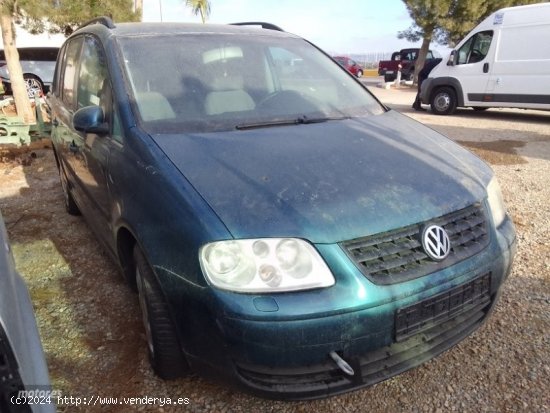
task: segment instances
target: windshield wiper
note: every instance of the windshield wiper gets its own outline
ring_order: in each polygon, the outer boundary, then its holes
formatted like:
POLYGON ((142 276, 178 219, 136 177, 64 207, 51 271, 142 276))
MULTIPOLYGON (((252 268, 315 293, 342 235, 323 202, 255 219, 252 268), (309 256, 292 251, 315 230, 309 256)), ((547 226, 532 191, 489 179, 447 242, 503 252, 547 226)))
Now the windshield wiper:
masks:
POLYGON ((347 116, 323 117, 311 118, 304 115, 295 119, 278 120, 262 122, 255 123, 241 124, 236 126, 236 129, 240 130, 244 130, 258 128, 279 126, 292 125, 307 124, 318 123, 335 120, 340 120, 351 119, 347 116))

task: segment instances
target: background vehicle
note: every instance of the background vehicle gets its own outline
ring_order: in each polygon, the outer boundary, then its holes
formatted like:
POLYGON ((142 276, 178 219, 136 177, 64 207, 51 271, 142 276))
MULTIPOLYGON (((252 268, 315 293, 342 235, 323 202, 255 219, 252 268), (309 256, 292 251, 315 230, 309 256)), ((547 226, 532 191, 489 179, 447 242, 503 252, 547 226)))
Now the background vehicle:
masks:
MULTIPOLYGON (((48 92, 52 82, 55 68, 55 64, 59 50, 59 47, 28 47, 24 48, 18 48, 19 56, 28 93, 30 99, 36 95, 41 96, 48 92)), ((4 51, 0 49, 0 78, 4 86, 5 94, 11 94, 11 83, 5 59, 4 51)))
POLYGON ((52 140, 68 212, 82 214, 138 292, 151 366, 160 377, 173 378, 191 370, 227 379, 249 391, 266 397, 294 399, 323 397, 367 386, 401 373, 450 348, 479 327, 489 315, 512 264, 515 250, 515 233, 491 169, 477 157, 432 130, 380 104, 363 85, 303 38, 279 31, 216 25, 132 23, 114 25, 110 19, 101 17, 72 34, 61 49, 51 94, 52 140))
POLYGON ((363 70, 361 66, 351 58, 343 56, 336 56, 332 58, 337 61, 340 65, 347 69, 348 71, 354 75, 359 78, 363 76, 363 70))
POLYGON ((0 214, 0 413, 21 413, 25 412, 44 413, 51 413, 55 412, 54 404, 41 404, 23 405, 18 403, 26 401, 21 399, 16 401, 13 397, 18 397, 18 390, 49 389, 50 384, 45 360, 35 320, 33 309, 25 283, 16 271, 2 216, 0 214))
POLYGON ((423 103, 430 104, 434 113, 442 115, 452 114, 459 107, 471 107, 478 111, 493 107, 507 107, 537 109, 550 109, 550 49, 545 45, 550 44, 550 3, 535 4, 501 9, 494 13, 482 22, 467 35, 451 53, 446 64, 441 64, 436 67, 422 86, 421 96, 423 103))
MULTIPOLYGON (((403 80, 412 80, 414 75, 415 65, 419 52, 420 48, 411 48, 407 49, 403 49, 392 54, 391 60, 383 60, 379 62, 378 75, 384 77, 385 82, 391 82, 395 80, 397 76, 398 66, 400 63, 402 67, 401 70, 403 80)), ((426 60, 433 59, 435 54, 430 50, 426 56, 426 60)))

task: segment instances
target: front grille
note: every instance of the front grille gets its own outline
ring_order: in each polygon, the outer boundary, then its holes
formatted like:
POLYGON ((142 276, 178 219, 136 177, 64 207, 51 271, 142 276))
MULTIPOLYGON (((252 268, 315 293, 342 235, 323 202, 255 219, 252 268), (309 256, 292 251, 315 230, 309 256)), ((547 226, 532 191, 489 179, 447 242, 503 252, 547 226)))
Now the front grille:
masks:
MULTIPOLYGON (((484 293, 475 300, 467 301, 470 305, 463 305, 460 309, 453 311, 451 318, 439 320, 439 323, 433 323, 427 328, 403 340, 359 356, 346 358, 356 373, 353 377, 342 372, 328 357, 325 363, 297 368, 270 368, 241 364, 237 365, 240 378, 249 388, 264 395, 288 399, 307 399, 337 394, 375 384, 415 367, 431 359, 455 345, 469 335, 479 327, 488 315, 492 303, 486 283, 491 274, 487 274, 459 288, 464 292, 480 280, 484 293)), ((451 295, 459 290, 456 288, 450 291, 451 295)))
POLYGON ((481 305, 484 306, 490 301, 490 274, 488 273, 468 283, 456 287, 448 291, 429 298, 402 309, 397 310, 395 317, 395 338, 398 343, 422 331, 428 330, 435 325, 440 324, 458 314, 465 312, 470 308, 481 305))
POLYGON ((409 280, 438 271, 470 257, 478 253, 488 245, 489 241, 488 227, 483 207, 479 202, 466 208, 426 222, 416 224, 396 230, 368 237, 348 241, 341 243, 342 248, 354 262, 364 275, 377 284, 391 284, 409 280), (447 258, 439 262, 432 260, 423 249, 421 240, 423 228, 431 224, 439 225, 445 229, 451 241, 451 251, 447 258))

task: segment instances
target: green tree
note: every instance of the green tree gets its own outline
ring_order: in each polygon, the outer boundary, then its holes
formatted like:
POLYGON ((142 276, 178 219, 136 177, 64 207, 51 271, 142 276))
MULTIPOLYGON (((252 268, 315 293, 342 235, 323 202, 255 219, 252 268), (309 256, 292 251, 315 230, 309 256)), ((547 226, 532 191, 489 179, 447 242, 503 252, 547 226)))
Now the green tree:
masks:
POLYGON ((34 118, 30 102, 28 98, 17 49, 14 23, 19 23, 26 29, 35 34, 45 32, 70 34, 84 22, 98 16, 106 15, 111 17, 114 21, 135 21, 140 19, 140 9, 133 13, 134 0, 0 0, 0 24, 2 31, 5 55, 10 77, 16 108, 18 113, 27 124, 33 122, 34 118))
POLYGON ((186 6, 190 7, 195 15, 200 15, 204 24, 210 15, 211 8, 209 0, 186 0, 186 6))
POLYGON ((18 0, 18 8, 16 17, 17 21, 22 23, 23 27, 33 33, 41 33, 46 31, 52 33, 63 33, 68 36, 82 24, 91 19, 101 16, 108 16, 116 22, 120 22, 139 21, 141 10, 133 11, 134 7, 134 0, 18 0))
POLYGON ((449 8, 450 0, 403 0, 406 6, 410 16, 413 21, 413 25, 407 29, 398 33, 398 38, 416 42, 422 39, 422 43, 418 57, 415 66, 414 83, 417 82, 418 73, 424 65, 430 43, 434 37, 440 35, 441 17, 446 13, 449 8))
POLYGON ((414 42, 423 40, 415 68, 415 83, 419 72, 423 68, 430 42, 435 41, 439 44, 453 46, 478 24, 489 15, 500 8, 535 3, 541 0, 403 0, 414 24, 407 29, 398 33, 398 37, 414 42))

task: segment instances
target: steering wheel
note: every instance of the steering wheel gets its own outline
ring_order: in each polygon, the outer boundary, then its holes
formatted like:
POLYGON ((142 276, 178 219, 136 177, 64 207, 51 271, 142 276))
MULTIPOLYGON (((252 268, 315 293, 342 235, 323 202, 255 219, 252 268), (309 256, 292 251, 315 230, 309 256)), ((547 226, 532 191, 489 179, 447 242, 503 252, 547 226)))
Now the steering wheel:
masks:
POLYGON ((297 92, 290 90, 284 90, 282 91, 275 91, 269 94, 259 101, 256 107, 260 109, 270 108, 288 105, 293 103, 291 102, 297 100, 303 101, 303 97, 297 92))
POLYGON ((478 49, 472 49, 468 62, 471 63, 473 63, 481 61, 484 57, 483 53, 478 49))

